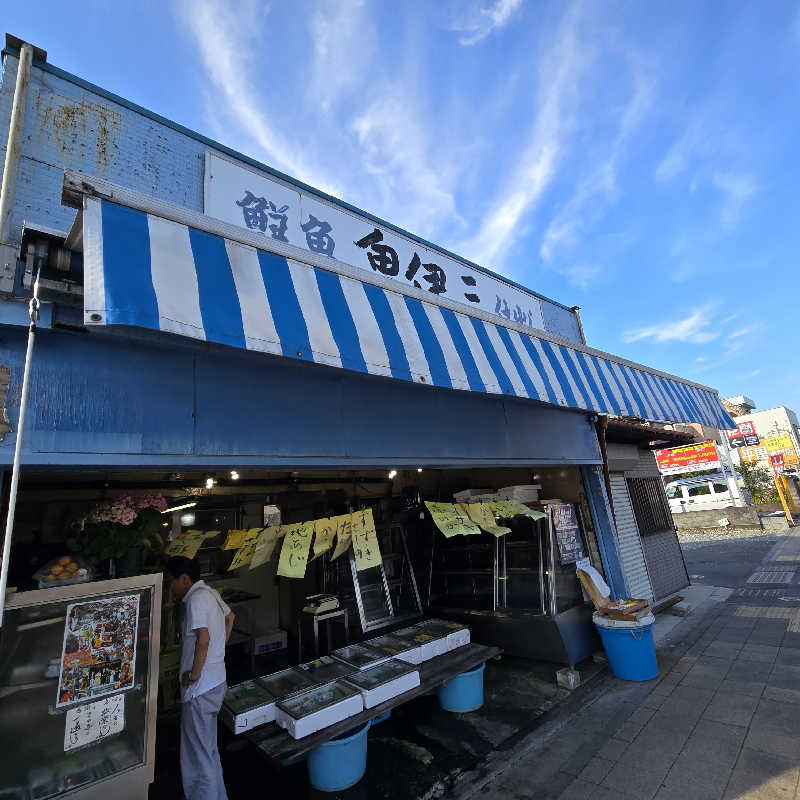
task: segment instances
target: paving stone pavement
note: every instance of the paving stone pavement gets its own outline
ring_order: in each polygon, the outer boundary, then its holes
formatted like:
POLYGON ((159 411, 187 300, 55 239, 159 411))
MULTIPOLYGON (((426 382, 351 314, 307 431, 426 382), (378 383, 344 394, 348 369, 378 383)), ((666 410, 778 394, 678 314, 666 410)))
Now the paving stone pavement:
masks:
MULTIPOLYGON (((800 587, 785 587, 788 591, 752 599, 736 593, 698 619, 678 642, 659 651, 660 676, 651 682, 636 683, 612 680, 609 689, 580 710, 544 747, 528 752, 478 791, 481 800, 590 800, 800 800, 800 597, 800 587)), ((795 528, 774 548, 757 571, 800 564, 800 528, 795 528)))

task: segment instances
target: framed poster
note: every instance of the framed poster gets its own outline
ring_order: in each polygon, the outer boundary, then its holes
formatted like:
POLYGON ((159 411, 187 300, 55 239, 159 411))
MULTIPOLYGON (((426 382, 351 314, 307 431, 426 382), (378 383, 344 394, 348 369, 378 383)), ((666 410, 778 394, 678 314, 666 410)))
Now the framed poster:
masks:
POLYGON ((139 610, 139 595, 125 595, 78 602, 67 606, 58 684, 57 707, 69 705, 82 700, 95 699, 133 687, 134 680, 139 610))
POLYGON ((574 505, 568 503, 550 504, 553 528, 559 550, 560 564, 567 564, 573 563, 585 557, 582 538, 574 505))

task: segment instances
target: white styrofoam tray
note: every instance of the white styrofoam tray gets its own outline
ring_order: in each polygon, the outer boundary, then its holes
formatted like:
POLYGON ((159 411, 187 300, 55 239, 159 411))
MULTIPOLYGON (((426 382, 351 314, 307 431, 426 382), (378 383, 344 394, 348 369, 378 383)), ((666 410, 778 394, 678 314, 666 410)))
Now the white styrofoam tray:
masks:
POLYGON ((342 681, 333 682, 302 692, 277 702, 276 723, 283 728, 295 739, 300 739, 359 713, 363 710, 363 699, 359 691, 352 686, 342 681))
POLYGON ((379 650, 392 658, 398 659, 413 664, 418 665, 423 662, 421 646, 410 639, 393 634, 387 634, 365 642, 369 646, 379 650))
MULTIPOLYGON (((263 696, 263 702, 255 701, 252 706, 238 710, 223 701, 219 714, 223 722, 230 731, 237 735, 254 728, 274 721, 276 712, 275 699, 263 687, 259 687, 263 696)), ((252 685, 254 681, 249 681, 239 686, 252 685)), ((227 692, 236 691, 237 686, 233 686, 227 692)))
POLYGON ((370 673, 378 673, 382 668, 385 673, 387 665, 398 662, 387 662, 387 664, 363 671, 355 675, 350 676, 346 681, 355 687, 360 693, 363 699, 364 707, 368 709, 373 708, 390 699, 406 692, 420 685, 419 671, 408 668, 398 668, 391 671, 397 676, 371 686, 370 673))
POLYGON ((415 627, 423 629, 428 626, 447 630, 448 652, 470 643, 471 640, 469 628, 458 623, 454 623, 439 619, 432 619, 421 622, 415 627))

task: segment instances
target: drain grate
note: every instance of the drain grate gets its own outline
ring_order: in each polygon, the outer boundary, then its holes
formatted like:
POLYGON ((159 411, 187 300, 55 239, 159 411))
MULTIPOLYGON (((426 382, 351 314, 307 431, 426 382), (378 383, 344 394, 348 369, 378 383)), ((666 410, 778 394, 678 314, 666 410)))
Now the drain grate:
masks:
POLYGON ((788 584, 792 582, 795 576, 796 570, 765 569, 756 571, 748 578, 747 583, 764 584, 788 584))

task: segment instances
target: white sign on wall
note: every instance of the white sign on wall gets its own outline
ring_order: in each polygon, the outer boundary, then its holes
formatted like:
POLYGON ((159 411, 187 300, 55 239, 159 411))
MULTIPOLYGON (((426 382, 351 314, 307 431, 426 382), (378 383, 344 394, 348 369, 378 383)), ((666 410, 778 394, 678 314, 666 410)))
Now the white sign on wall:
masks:
POLYGON ((66 713, 66 718, 64 744, 64 751, 69 751, 107 738, 122 731, 124 727, 124 714, 125 694, 120 694, 98 701, 71 708, 66 713))
POLYGON ((472 308, 477 308, 529 327, 544 329, 540 299, 535 296, 397 233, 370 220, 303 192, 287 184, 207 151, 206 156, 204 190, 204 214, 258 232, 268 239, 276 239, 319 254, 330 256, 349 265, 384 276, 472 308))

